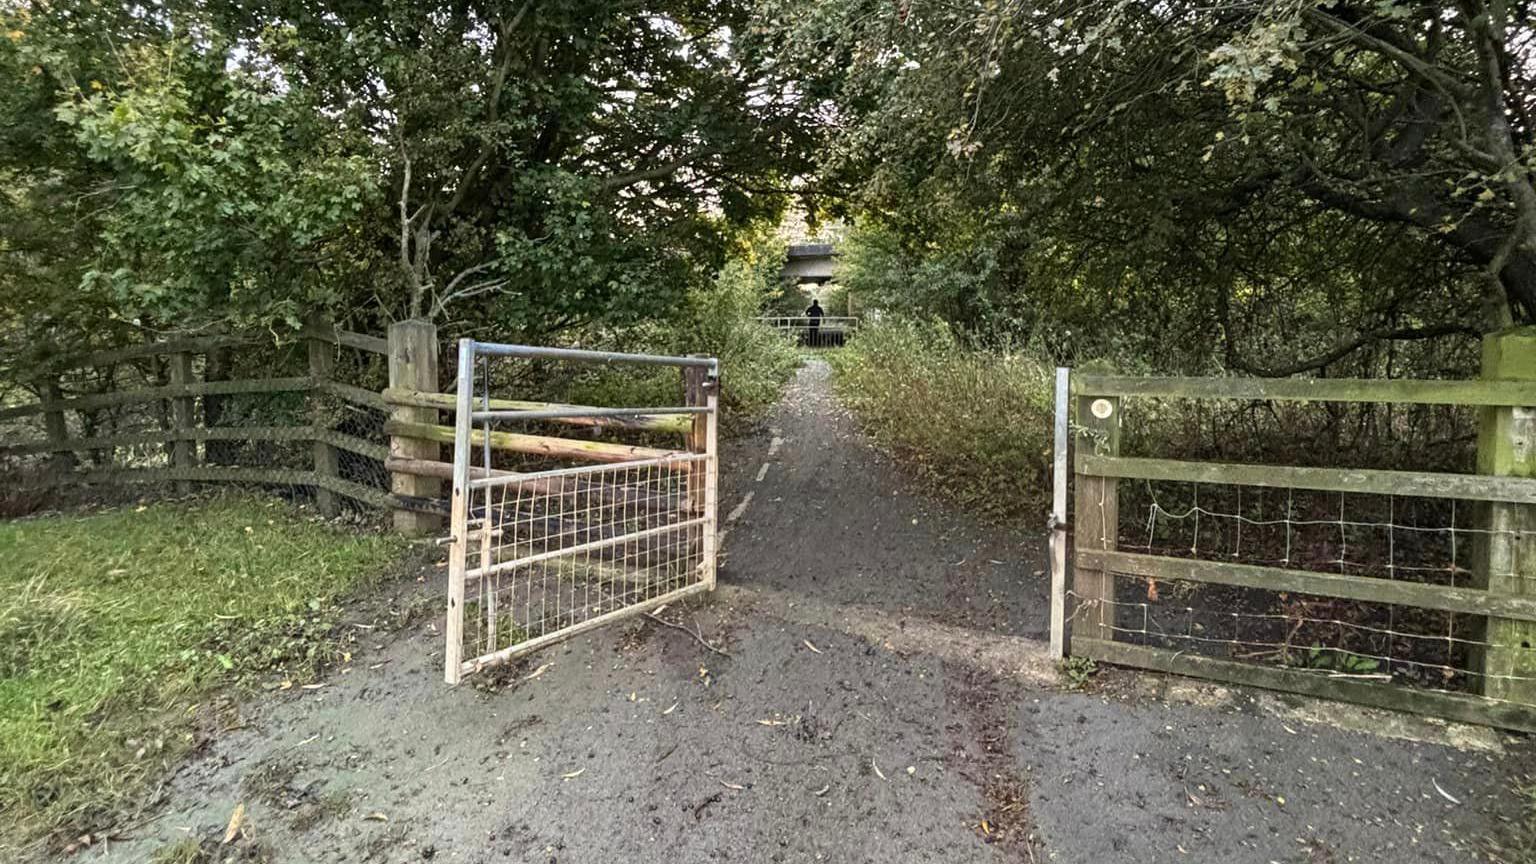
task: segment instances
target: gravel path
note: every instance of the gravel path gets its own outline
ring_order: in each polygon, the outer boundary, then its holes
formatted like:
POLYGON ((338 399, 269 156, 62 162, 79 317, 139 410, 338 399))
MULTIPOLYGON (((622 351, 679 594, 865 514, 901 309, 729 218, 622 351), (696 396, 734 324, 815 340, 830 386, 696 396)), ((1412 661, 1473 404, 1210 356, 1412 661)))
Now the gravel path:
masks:
POLYGON ((132 862, 187 836, 218 842, 237 804, 245 804, 243 835, 220 853, 241 860, 543 862, 679 861, 812 862, 1376 862, 1486 862, 1481 844, 1520 808, 1511 790, 1534 764, 1525 743, 1497 734, 1128 673, 1101 673, 1086 694, 1061 691, 1043 651, 1046 582, 1040 532, 982 526, 928 498, 863 438, 831 394, 826 365, 812 361, 800 374, 762 433, 726 443, 720 510, 729 518, 720 588, 713 596, 666 614, 730 653, 712 653, 690 634, 642 619, 576 638, 472 687, 440 684, 438 622, 429 621, 385 639, 316 690, 282 694, 246 707, 244 725, 219 736, 173 779, 161 817, 87 856, 132 862))

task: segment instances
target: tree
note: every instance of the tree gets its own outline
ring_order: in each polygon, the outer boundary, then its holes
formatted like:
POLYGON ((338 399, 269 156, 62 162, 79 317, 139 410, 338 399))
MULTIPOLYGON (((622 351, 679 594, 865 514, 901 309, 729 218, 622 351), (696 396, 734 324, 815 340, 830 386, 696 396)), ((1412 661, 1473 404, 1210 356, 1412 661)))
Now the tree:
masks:
MULTIPOLYGON (((1381 3, 1288 4, 1010 3, 976 8, 852 2, 823 5, 808 22, 783 18, 787 46, 816 39, 827 64, 811 69, 836 83, 841 118, 850 130, 823 165, 823 182, 846 190, 846 208, 898 236, 914 259, 952 254, 956 236, 999 265, 978 269, 980 290, 1012 302, 989 303, 994 327, 1055 338, 1068 325, 1077 339, 1083 324, 1178 345, 1180 362, 1279 373, 1383 359, 1382 340, 1410 341, 1417 353, 1465 355, 1466 336, 1509 319, 1532 320, 1526 269, 1530 175, 1531 32, 1525 7, 1381 3), (1223 343, 1201 356, 1215 327, 1223 343)), ((1140 356, 1168 356, 1142 344, 1140 356)))
POLYGON ((778 216, 787 178, 804 169, 817 129, 806 121, 789 77, 749 34, 750 4, 730 0, 667 2, 647 7, 597 0, 550 2, 172 2, 150 6, 66 1, 16 4, 1 14, 0 71, 8 81, 0 106, 10 123, 0 135, 0 174, 17 209, 0 220, 0 282, 35 286, 35 302, 5 305, 9 332, 50 333, 79 296, 91 296, 89 318, 115 332, 293 321, 316 306, 367 319, 428 316, 463 327, 491 320, 506 339, 574 326, 631 321, 677 305, 690 285, 703 285, 740 231, 778 216))

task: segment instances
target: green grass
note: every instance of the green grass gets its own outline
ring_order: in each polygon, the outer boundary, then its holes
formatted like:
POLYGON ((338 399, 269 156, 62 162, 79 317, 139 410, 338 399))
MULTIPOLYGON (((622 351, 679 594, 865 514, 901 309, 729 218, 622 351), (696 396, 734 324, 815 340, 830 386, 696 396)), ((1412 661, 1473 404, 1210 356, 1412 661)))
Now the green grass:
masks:
POLYGON ((62 515, 0 524, 0 851, 47 837, 109 829, 145 788, 191 744, 196 724, 209 722, 208 696, 219 687, 263 678, 304 682, 343 649, 331 637, 339 615, 338 599, 384 576, 398 558, 403 544, 396 538, 346 532, 314 519, 282 501, 244 496, 229 496, 186 502, 152 504, 81 516, 62 515))
POLYGON ((994 519, 1044 512, 1050 490, 1053 369, 1030 355, 977 351, 962 346, 940 325, 924 325, 897 320, 866 326, 840 350, 824 355, 834 370, 837 393, 875 439, 907 459, 931 484, 969 510, 994 519))

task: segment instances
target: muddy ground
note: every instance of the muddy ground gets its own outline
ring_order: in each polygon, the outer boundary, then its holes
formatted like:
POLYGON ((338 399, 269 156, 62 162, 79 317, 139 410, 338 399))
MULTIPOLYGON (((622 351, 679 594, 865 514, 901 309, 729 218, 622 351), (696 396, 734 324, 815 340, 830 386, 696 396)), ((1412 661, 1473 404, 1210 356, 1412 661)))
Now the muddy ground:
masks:
MULTIPOLYGON (((825 364, 807 365, 762 433, 726 443, 720 511, 730 516, 720 588, 712 597, 662 614, 727 653, 717 653, 689 632, 643 619, 572 639, 473 687, 441 684, 439 620, 385 636, 315 690, 289 691, 245 707, 241 725, 222 734, 172 779, 159 817, 74 860, 137 861, 188 837, 206 839, 222 858, 291 862, 527 861, 959 862, 1463 862, 1492 860, 1484 850, 1521 811, 1513 787, 1529 782, 1536 760, 1525 741, 1482 730, 1133 673, 1100 673, 1083 693, 1065 690, 1043 650, 1046 584, 1040 526, 984 527, 928 498, 862 437, 831 395, 825 364), (244 804, 238 837, 221 847, 232 812, 244 804)), ((437 569, 419 588, 439 592, 437 569)))

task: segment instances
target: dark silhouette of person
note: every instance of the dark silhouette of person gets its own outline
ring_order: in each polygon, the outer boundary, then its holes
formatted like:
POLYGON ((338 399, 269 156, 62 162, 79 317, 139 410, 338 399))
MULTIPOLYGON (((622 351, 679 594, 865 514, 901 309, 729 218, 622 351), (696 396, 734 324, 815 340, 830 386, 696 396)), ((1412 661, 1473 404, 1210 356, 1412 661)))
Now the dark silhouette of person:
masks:
POLYGON ((824 313, 817 299, 813 298, 812 304, 806 309, 805 314, 808 319, 808 343, 814 347, 819 345, 819 330, 824 313))

